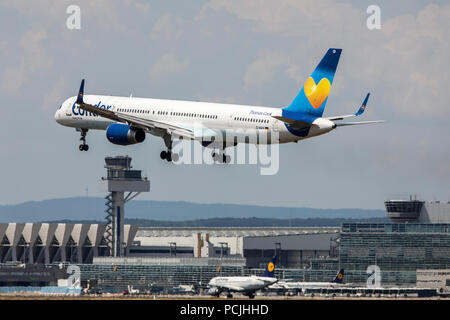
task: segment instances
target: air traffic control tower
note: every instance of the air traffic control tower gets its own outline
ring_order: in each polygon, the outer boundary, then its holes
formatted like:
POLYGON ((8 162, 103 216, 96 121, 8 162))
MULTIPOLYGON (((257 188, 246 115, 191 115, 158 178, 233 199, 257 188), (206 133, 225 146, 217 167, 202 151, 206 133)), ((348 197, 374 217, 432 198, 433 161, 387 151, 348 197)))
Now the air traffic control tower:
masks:
POLYGON ((391 200, 385 201, 385 205, 388 216, 393 223, 439 223, 450 224, 450 201, 446 202, 436 201, 428 202, 419 200, 411 195, 409 200, 391 200))
POLYGON ((150 182, 146 177, 142 178, 140 170, 131 170, 131 158, 127 156, 117 156, 115 157, 106 157, 105 160, 107 172, 107 178, 102 177, 101 186, 109 194, 105 197, 107 209, 105 211, 107 214, 106 218, 107 224, 105 232, 105 237, 107 244, 110 248, 110 255, 113 257, 120 257, 124 255, 124 212, 124 207, 125 203, 131 200, 141 193, 150 191, 150 182))

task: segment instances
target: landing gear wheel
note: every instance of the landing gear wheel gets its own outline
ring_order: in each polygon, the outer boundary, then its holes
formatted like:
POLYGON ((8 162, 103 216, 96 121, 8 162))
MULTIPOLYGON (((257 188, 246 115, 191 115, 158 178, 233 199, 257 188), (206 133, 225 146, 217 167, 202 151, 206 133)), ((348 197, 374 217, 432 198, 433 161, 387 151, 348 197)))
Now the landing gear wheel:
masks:
POLYGON ((231 162, 231 157, 223 153, 219 153, 213 152, 212 155, 213 160, 216 162, 223 163, 227 163, 227 164, 231 162))
POLYGON ((231 162, 231 157, 227 155, 223 154, 222 157, 222 163, 226 163, 227 164, 231 162))
POLYGON ((87 151, 89 150, 89 146, 85 144, 81 144, 80 146, 79 144, 79 150, 82 151, 87 151))
POLYGON ((163 138, 166 148, 167 146, 167 151, 162 151, 160 157, 161 155, 161 159, 166 160, 169 162, 174 161, 178 161, 179 157, 179 155, 175 153, 172 153, 172 136, 168 134, 167 134, 163 136, 163 138))
POLYGON ((171 154, 172 160, 172 161, 177 162, 179 159, 179 155, 177 153, 173 153, 171 154))
POLYGON ((230 293, 228 293, 227 296, 227 298, 233 298, 233 295, 230 293))

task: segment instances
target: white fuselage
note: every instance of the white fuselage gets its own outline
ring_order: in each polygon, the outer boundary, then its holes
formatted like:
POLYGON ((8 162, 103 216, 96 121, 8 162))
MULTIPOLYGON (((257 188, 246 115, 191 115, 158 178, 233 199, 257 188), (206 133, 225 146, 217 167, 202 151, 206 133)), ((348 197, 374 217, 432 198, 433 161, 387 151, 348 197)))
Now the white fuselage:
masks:
POLYGON ((271 288, 276 289, 280 288, 285 289, 300 289, 319 288, 333 288, 337 287, 342 286, 342 284, 333 282, 294 282, 284 281, 280 281, 273 286, 271 286, 271 288))
POLYGON ((211 287, 215 287, 227 291, 239 291, 243 292, 248 291, 254 291, 258 290, 275 283, 278 279, 271 277, 249 276, 232 276, 228 277, 216 277, 210 280, 209 285, 211 287))
MULTIPOLYGON (((84 95, 84 102, 109 110, 145 119, 187 128, 191 130, 213 130, 230 133, 231 136, 246 137, 242 140, 246 143, 284 143, 293 142, 326 133, 334 129, 334 122, 324 118, 317 118, 314 122, 306 136, 300 136, 290 131, 282 121, 273 118, 273 116, 281 116, 282 110, 278 108, 199 102, 139 98, 96 95, 84 95), (266 133, 269 137, 272 133, 277 135, 276 141, 270 137, 265 140, 258 139, 266 133)), ((113 121, 80 109, 75 103, 77 97, 72 97, 65 100, 55 114, 55 120, 62 125, 75 128, 105 130, 113 121)), ((161 132, 157 130, 147 130, 150 134, 161 136, 161 132)), ((199 135, 198 141, 204 136, 199 135)))

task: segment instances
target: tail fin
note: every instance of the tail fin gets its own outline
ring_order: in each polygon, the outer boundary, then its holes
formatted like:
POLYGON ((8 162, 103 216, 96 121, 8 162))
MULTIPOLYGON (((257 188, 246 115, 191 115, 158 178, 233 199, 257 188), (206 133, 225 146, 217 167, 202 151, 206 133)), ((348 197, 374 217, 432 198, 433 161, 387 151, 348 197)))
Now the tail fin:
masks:
POLYGON ((267 265, 267 266, 263 275, 265 277, 274 277, 275 264, 276 260, 276 256, 274 256, 269 262, 267 265))
POLYGON ((299 93, 289 106, 283 109, 283 116, 289 117, 289 113, 299 113, 306 114, 318 117, 321 117, 324 111, 327 100, 342 50, 343 49, 330 48, 327 52, 311 75, 307 80, 305 84, 301 89, 299 93))
POLYGON ((335 283, 343 283, 344 269, 340 269, 336 276, 335 277, 332 282, 335 283))

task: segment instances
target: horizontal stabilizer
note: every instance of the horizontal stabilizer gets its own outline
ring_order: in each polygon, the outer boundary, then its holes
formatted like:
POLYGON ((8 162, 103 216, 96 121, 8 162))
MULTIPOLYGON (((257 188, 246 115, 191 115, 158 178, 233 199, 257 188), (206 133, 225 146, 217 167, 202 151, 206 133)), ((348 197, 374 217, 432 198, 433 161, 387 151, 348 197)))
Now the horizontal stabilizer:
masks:
POLYGON ((379 123, 383 123, 386 121, 382 120, 376 120, 374 121, 370 121, 356 122, 344 123, 336 124, 337 127, 344 126, 358 125, 369 124, 379 123))
POLYGON ((273 116, 273 118, 277 119, 289 125, 294 128, 304 128, 309 127, 313 124, 307 123, 309 122, 301 121, 297 120, 283 117, 279 116, 273 116))
POLYGON ((289 125, 290 127, 298 129, 303 128, 308 128, 312 126, 314 121, 318 118, 317 117, 307 114, 296 113, 287 111, 285 113, 284 111, 282 116, 272 116, 272 117, 285 123, 289 125))

